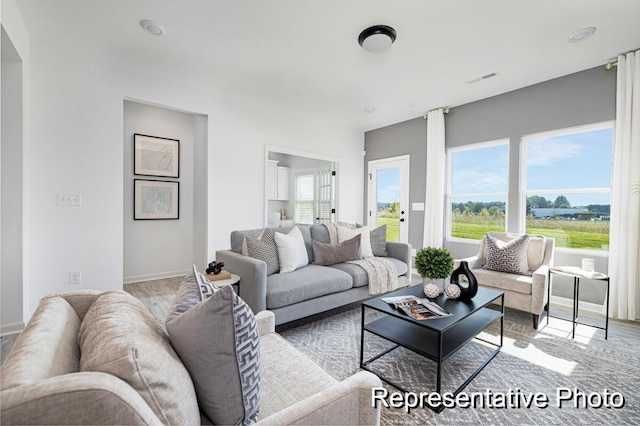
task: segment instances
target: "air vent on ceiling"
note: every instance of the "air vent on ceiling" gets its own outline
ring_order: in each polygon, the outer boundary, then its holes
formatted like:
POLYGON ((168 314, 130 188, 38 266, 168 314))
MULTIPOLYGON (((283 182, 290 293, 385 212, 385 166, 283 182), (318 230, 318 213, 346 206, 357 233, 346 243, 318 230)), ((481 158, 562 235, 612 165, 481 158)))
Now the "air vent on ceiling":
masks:
POLYGON ((492 73, 487 74, 480 77, 472 80, 467 83, 472 84, 485 80, 495 77, 498 75, 496 72, 492 72, 492 73))

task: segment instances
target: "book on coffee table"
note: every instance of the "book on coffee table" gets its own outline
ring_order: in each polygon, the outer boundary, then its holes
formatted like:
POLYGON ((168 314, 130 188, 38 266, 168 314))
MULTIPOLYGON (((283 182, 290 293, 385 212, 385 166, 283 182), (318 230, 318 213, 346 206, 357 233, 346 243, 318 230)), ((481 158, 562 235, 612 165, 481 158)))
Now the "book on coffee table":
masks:
POLYGON ((437 304, 425 298, 420 298, 413 296, 397 296, 395 297, 391 297, 381 298, 381 300, 390 305, 414 319, 419 320, 435 319, 450 316, 452 316, 437 304))

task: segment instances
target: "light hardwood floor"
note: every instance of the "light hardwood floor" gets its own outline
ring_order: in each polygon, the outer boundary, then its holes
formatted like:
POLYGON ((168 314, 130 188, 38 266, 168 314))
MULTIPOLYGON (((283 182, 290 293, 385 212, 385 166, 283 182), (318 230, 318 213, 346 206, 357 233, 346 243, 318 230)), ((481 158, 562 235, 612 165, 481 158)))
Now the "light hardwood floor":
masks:
MULTIPOLYGON (((128 284, 124 284, 123 289, 137 298, 146 306, 157 321, 164 329, 164 320, 175 296, 176 292, 180 285, 184 277, 177 277, 143 282, 128 284)), ((614 331, 622 336, 636 338, 640 335, 640 322, 636 321, 625 321, 610 319, 609 323, 610 333, 614 331)), ((17 333, 0 337, 1 353, 1 359, 4 361, 19 334, 17 333)), ((602 315, 598 315, 593 313, 581 312, 581 317, 588 317, 595 323, 602 324, 604 320, 602 315)), ((558 314, 563 311, 568 319, 571 313, 567 308, 553 305, 552 310, 552 314, 558 314)), ((546 318, 542 317, 540 327, 543 327, 546 323, 546 318)))

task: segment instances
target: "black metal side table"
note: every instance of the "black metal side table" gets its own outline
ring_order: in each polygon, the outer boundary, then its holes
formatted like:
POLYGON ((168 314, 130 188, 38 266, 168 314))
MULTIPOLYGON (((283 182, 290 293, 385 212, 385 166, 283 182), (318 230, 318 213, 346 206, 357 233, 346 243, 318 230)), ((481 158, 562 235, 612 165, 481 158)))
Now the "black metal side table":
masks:
MULTIPOLYGON (((548 277, 548 295, 547 326, 551 317, 550 310, 551 280, 552 274, 564 275, 573 278, 573 284, 574 288, 573 295, 572 332, 572 338, 575 338, 575 333, 576 325, 579 324, 605 330, 605 339, 608 339, 609 307, 610 277, 605 274, 597 272, 591 273, 584 271, 577 267, 567 266, 562 266, 558 267, 553 267, 549 268, 548 277), (579 301, 579 283, 581 278, 589 279, 606 282, 606 289, 605 302, 606 306, 605 327, 603 327, 578 321, 579 301)), ((565 319, 565 318, 554 316, 554 318, 565 319)))

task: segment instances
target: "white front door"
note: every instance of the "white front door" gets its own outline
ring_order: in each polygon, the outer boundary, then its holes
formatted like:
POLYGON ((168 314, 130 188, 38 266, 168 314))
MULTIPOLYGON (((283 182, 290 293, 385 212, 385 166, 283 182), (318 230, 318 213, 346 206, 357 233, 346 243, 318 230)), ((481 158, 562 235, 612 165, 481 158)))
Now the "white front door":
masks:
POLYGON ((409 155, 369 161, 368 166, 369 183, 368 188, 368 197, 369 203, 368 207, 367 222, 371 229, 386 224, 387 230, 387 240, 392 241, 408 243, 409 195, 409 155))

